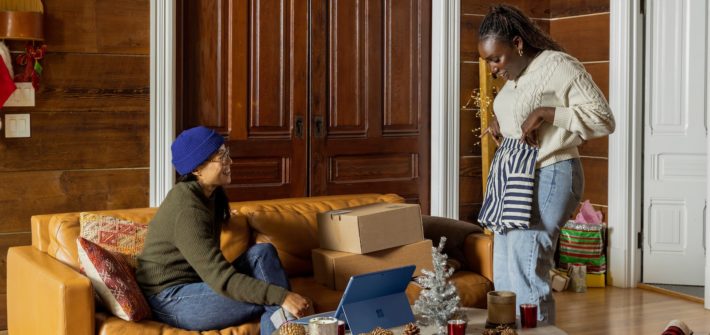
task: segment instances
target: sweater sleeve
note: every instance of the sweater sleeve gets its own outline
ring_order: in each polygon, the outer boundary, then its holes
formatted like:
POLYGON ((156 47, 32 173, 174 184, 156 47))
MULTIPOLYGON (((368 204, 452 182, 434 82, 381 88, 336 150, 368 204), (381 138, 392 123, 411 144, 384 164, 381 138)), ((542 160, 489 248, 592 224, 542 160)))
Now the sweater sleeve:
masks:
POLYGON ((175 244, 188 262, 202 279, 206 283, 216 292, 242 302, 266 305, 278 305, 282 304, 287 293, 286 289, 260 280, 238 272, 224 257, 219 247, 219 234, 213 234, 209 214, 198 209, 192 208, 185 208, 179 215, 173 231, 175 244))
POLYGON ((553 125, 579 135, 582 139, 587 140, 607 135, 613 132, 615 128, 615 120, 607 102, 600 90, 586 71, 580 70, 570 81, 567 89, 563 91, 562 100, 566 102, 565 107, 556 107, 553 125))

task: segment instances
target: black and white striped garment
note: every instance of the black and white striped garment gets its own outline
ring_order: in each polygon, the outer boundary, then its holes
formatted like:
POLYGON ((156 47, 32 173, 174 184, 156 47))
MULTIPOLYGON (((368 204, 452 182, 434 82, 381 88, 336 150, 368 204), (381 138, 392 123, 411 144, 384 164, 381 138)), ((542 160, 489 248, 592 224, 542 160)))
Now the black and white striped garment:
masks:
POLYGON ((505 138, 496 152, 490 168, 487 185, 487 190, 478 219, 480 223, 495 232, 502 233, 509 229, 528 229, 530 224, 535 176, 535 169, 538 149, 525 143, 521 143, 519 139, 505 138))

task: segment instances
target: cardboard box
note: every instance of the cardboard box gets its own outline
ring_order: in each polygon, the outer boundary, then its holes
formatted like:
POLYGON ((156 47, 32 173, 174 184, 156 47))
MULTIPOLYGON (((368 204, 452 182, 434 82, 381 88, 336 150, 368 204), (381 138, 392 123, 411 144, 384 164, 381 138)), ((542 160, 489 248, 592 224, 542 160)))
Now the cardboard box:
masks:
POLYGON ((352 253, 363 254, 418 242, 424 239, 420 207, 416 204, 382 203, 378 203, 363 206, 331 211, 318 214, 318 230, 320 245, 322 249, 334 250, 352 253))
POLYGON ((590 273, 586 274, 586 284, 588 288, 591 287, 601 287, 601 288, 605 287, 605 275, 604 273, 598 274, 588 274, 590 273))
POLYGON ((569 287, 570 279, 567 273, 559 270, 554 269, 550 270, 551 282, 551 286, 554 291, 559 292, 566 290, 569 287))
POLYGON ((338 251, 322 249, 316 249, 312 250, 314 277, 317 282, 335 290, 344 290, 351 276, 366 273, 413 264, 416 265, 414 276, 421 275, 421 268, 432 269, 432 240, 424 240, 415 243, 367 254, 356 254, 338 251))

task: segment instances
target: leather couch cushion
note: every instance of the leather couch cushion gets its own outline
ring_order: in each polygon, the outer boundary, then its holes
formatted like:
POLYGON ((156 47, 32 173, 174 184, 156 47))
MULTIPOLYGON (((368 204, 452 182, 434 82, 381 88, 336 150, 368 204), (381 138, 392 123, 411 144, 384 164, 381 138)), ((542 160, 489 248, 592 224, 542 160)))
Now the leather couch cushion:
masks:
POLYGON ((343 292, 330 289, 323 285, 316 282, 316 280, 312 277, 293 277, 295 278, 290 278, 291 290, 313 301, 313 307, 316 313, 331 311, 336 309, 340 301, 343 292))
POLYGON ((329 197, 323 200, 318 197, 295 199, 285 202, 263 202, 259 204, 245 204, 238 211, 247 217, 248 223, 255 235, 256 243, 272 243, 276 248, 286 273, 290 276, 306 276, 312 274, 311 250, 319 247, 317 228, 317 213, 332 210, 363 205, 378 202, 403 202, 403 198, 396 195, 383 195, 371 194, 339 198, 329 197))
POLYGON ((251 322, 235 327, 231 327, 219 330, 203 331, 204 332, 194 331, 190 331, 172 327, 166 324, 150 320, 144 320, 140 322, 131 322, 122 320, 114 316, 104 313, 96 312, 96 326, 99 335, 129 334, 152 335, 260 335, 258 318, 251 322))
MULTIPOLYGON (((475 273, 467 271, 458 271, 453 274, 451 278, 459 293, 461 299, 460 306, 482 308, 486 308, 487 300, 487 292, 492 291, 492 283, 484 277, 475 273)), ((421 287, 418 285, 410 283, 406 292, 411 305, 413 304, 421 291, 421 287)))
POLYGON ((443 252, 448 255, 449 259, 455 260, 462 265, 464 270, 467 269, 467 261, 464 252, 464 243, 467 236, 473 233, 482 233, 483 229, 476 224, 468 222, 442 217, 423 215, 422 220, 425 239, 431 239, 434 246, 438 246, 442 236, 446 237, 447 240, 444 246, 443 252))

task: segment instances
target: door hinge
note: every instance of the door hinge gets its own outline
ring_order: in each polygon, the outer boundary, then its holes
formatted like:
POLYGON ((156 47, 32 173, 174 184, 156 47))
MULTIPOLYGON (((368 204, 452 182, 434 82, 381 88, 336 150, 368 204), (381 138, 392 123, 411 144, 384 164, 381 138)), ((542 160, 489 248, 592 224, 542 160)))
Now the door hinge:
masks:
POLYGON ((642 249, 643 241, 643 235, 641 231, 637 232, 637 247, 638 249, 642 249))

